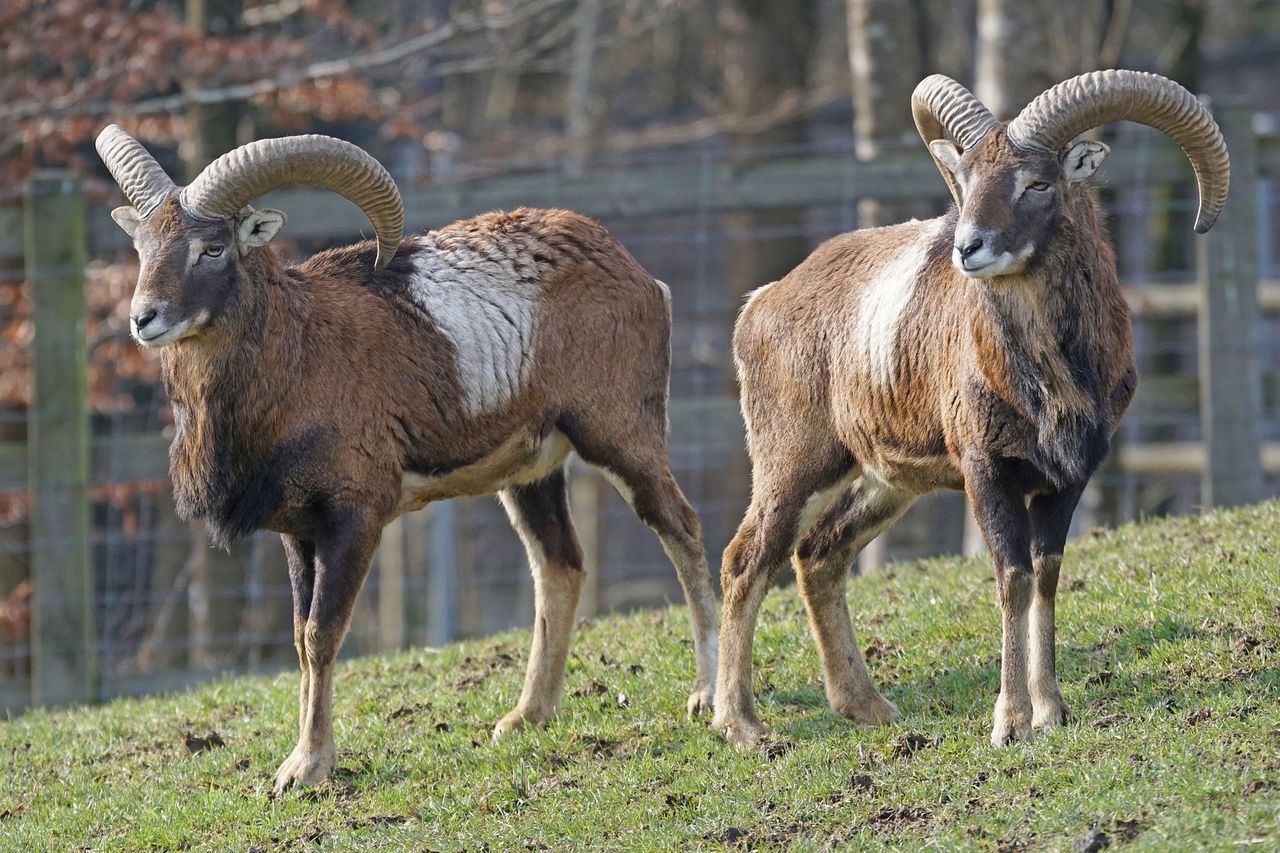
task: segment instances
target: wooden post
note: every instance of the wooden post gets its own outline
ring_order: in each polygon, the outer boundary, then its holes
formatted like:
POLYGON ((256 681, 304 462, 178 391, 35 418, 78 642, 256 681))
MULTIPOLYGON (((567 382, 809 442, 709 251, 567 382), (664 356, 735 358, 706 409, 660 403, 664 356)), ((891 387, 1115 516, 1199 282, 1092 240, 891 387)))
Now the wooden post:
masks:
POLYGON ((600 607, 600 574, 602 570, 601 549, 602 514, 604 507, 602 478, 583 463, 574 463, 575 473, 570 483, 570 504, 574 511, 576 531, 584 554, 583 570, 585 574, 577 611, 577 619, 584 619, 596 616, 600 607))
POLYGON ((888 552, 889 538, 886 531, 877 536, 867 543, 857 557, 857 564, 858 572, 862 574, 871 574, 883 568, 888 559, 888 552))
POLYGON ((1258 347, 1259 343, 1256 208, 1254 186, 1258 176, 1256 142, 1252 129, 1252 111, 1243 105, 1228 104, 1215 111, 1231 156, 1231 194, 1213 230, 1196 240, 1201 304, 1199 319, 1199 355, 1201 420, 1207 452, 1207 464, 1202 477, 1202 504, 1207 507, 1240 505, 1257 501, 1262 497, 1261 446, 1261 397, 1258 347))
POLYGON ((38 706, 91 701, 97 697, 99 679, 93 605, 94 585, 90 557, 89 436, 86 403, 86 304, 84 292, 85 242, 85 204, 81 182, 70 172, 38 172, 30 182, 24 209, 26 260, 35 329, 32 351, 32 384, 28 420, 28 470, 33 591, 32 635, 32 701, 38 706))
POLYGON ((428 562, 428 605, 427 644, 435 646, 447 644, 455 638, 455 611, 457 598, 457 501, 447 500, 432 504, 429 510, 430 540, 430 558, 428 562))
POLYGON ((380 642, 382 650, 401 650, 406 644, 406 542, 404 517, 397 517, 384 529, 378 554, 379 587, 378 600, 380 642))
POLYGON ((598 35, 600 0, 579 0, 576 16, 569 85, 566 131, 568 154, 566 161, 567 172, 572 175, 580 175, 589 155, 592 129, 592 114, 591 103, 593 71, 598 35))
POLYGON ((411 645, 426 645, 427 615, 429 592, 431 542, 429 528, 429 511, 418 511, 405 516, 403 536, 406 554, 405 571, 406 644, 411 645))

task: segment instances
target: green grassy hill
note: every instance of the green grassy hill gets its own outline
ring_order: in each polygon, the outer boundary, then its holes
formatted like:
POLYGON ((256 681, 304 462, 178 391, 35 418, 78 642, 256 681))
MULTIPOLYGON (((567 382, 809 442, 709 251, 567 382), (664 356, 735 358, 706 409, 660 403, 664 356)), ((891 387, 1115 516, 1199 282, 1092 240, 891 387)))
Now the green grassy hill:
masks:
POLYGON ((1076 722, 1001 751, 987 745, 998 676, 999 629, 991 567, 982 560, 943 559, 905 565, 849 583, 849 599, 874 678, 905 715, 900 723, 872 731, 857 730, 827 709, 800 599, 793 588, 775 590, 765 606, 755 652, 761 714, 792 747, 769 755, 740 753, 682 714, 693 666, 685 612, 678 609, 593 621, 576 635, 562 716, 546 730, 489 745, 489 728, 517 698, 528 640, 525 633, 343 664, 337 677, 335 708, 340 768, 336 778, 316 789, 270 800, 271 775, 294 744, 296 675, 228 680, 189 693, 54 713, 33 713, 0 724, 0 846, 7 850, 70 849, 561 849, 816 848, 1069 849, 1095 830, 1132 849, 1279 849, 1280 829, 1280 502, 1238 511, 1149 523, 1097 536, 1069 549, 1059 601, 1059 674, 1076 722), (187 738, 213 732, 224 744, 193 754, 187 738))

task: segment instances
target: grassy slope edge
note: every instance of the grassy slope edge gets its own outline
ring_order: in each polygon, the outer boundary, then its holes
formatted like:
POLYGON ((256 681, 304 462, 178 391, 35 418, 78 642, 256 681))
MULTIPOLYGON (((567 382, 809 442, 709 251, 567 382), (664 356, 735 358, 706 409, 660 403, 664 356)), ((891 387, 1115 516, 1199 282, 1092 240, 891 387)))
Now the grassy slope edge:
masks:
POLYGON ((991 569, 983 560, 944 559, 897 565, 887 574, 856 579, 848 585, 851 610, 874 677, 905 714, 900 724, 869 731, 856 729, 827 709, 801 603, 793 587, 773 591, 765 606, 755 649, 761 715, 792 748, 765 755, 739 753, 682 715, 693 662, 682 608, 593 621, 576 635, 562 716, 547 729, 489 745, 489 728, 518 695, 528 633, 345 663, 337 676, 335 705, 340 771, 321 788, 270 801, 270 776, 296 736, 296 676, 226 680, 191 692, 67 711, 30 713, 0 724, 0 849, 101 848, 527 849, 822 848, 1063 849, 1095 829, 1132 848, 1276 849, 1280 843, 1280 502, 1245 509, 1124 527, 1070 548, 1058 605, 1060 679, 1077 721, 1025 743, 996 751, 986 743, 998 676, 999 631, 991 569), (217 731, 225 745, 192 754, 184 737, 217 731))

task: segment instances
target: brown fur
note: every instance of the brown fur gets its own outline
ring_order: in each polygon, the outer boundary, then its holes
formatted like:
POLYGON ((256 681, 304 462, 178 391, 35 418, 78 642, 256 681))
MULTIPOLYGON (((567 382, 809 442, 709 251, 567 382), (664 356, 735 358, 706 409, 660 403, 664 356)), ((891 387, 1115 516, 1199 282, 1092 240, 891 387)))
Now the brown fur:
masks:
POLYGON ((721 564, 725 605, 715 726, 740 745, 757 744, 765 735, 751 696, 751 646, 756 614, 769 579, 790 554, 820 650, 832 708, 861 723, 883 722, 898 713, 870 683, 844 602, 843 581, 855 554, 923 493, 940 488, 967 490, 996 561, 1005 627, 1004 665, 994 740, 1025 736, 1033 723, 1048 725, 1067 716, 1053 675, 1052 604, 1066 527, 1079 493, 1107 452, 1108 441, 1133 393, 1136 378, 1129 313, 1118 285, 1113 253, 1091 192, 1068 184, 1054 158, 1014 150, 1000 130, 964 156, 965 205, 942 218, 844 234, 828 241, 782 280, 753 294, 735 326, 734 344, 754 473, 752 503, 721 564), (966 277, 950 261, 958 221, 976 222, 1030 260, 1021 271, 980 280, 966 277), (1057 199, 1036 199, 1034 215, 1008 212, 1019 168, 1021 180, 1053 178, 1057 199), (1028 611, 1036 624, 1029 695, 1026 650, 1028 611), (920 260, 905 280, 884 280, 913 258, 920 260), (894 319, 888 332, 874 311, 894 319), (909 293, 899 312, 891 303, 909 293), (1026 496, 1036 496, 1028 518, 1026 496))
MULTIPOLYGON (((564 210, 524 210, 480 216, 404 242, 388 268, 373 272, 374 242, 320 253, 296 266, 284 268, 269 247, 240 250, 236 261, 195 287, 187 240, 232 242, 235 224, 194 221, 171 197, 134 235, 144 259, 138 290, 205 321, 193 332, 162 349, 163 377, 174 406, 177 433, 171 449, 171 470, 181 512, 207 521, 219 542, 265 527, 284 534, 294 595, 295 638, 302 670, 298 746, 276 774, 277 789, 320 781, 332 771, 336 757, 330 721, 332 666, 383 526, 401 511, 452 496, 501 491, 535 571, 537 628, 524 692, 516 709, 499 723, 495 736, 527 724, 543 724, 558 706, 583 563, 564 497, 563 460, 570 448, 623 483, 639 515, 661 537, 691 603, 700 668, 689 710, 709 708, 714 675, 715 609, 697 517, 669 473, 665 433, 671 308, 664 290, 598 223, 564 210), (477 412, 468 408, 458 374, 454 340, 413 297, 414 261, 428 246, 463 249, 515 277, 504 285, 532 295, 537 307, 529 378, 502 405, 477 412), (543 446, 556 431, 567 439, 551 456, 543 446), (427 484, 408 496, 403 485, 410 473, 427 484)), ((449 267, 431 268, 448 282, 449 267)))

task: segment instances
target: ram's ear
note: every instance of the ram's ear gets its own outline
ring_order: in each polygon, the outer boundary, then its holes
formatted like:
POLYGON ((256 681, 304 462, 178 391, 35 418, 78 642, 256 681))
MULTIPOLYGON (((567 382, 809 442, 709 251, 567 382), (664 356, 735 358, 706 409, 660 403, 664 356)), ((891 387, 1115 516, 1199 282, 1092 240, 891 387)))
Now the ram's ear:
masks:
POLYGON ((1064 176, 1068 183, 1075 183, 1086 180, 1094 174, 1106 158, 1110 150, 1106 144, 1090 140, 1082 140, 1069 147, 1060 156, 1064 176))
POLYGON ((273 209, 259 209, 251 212, 242 219, 238 226, 237 233, 239 245, 245 249, 257 247, 267 244, 275 237, 288 219, 283 212, 273 209))
POLYGON ((938 139, 929 143, 929 149, 933 156, 954 175, 958 172, 962 151, 958 145, 950 140, 944 139, 938 139))
POLYGON ((141 217, 136 209, 132 206, 125 205, 116 208, 110 213, 113 219, 132 239, 141 221, 141 217))

